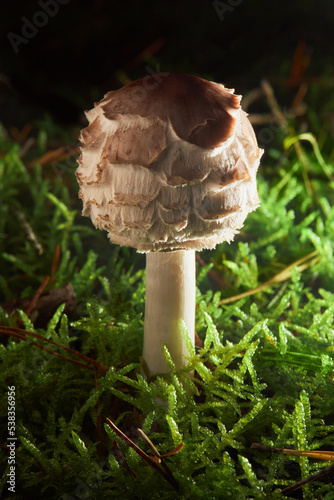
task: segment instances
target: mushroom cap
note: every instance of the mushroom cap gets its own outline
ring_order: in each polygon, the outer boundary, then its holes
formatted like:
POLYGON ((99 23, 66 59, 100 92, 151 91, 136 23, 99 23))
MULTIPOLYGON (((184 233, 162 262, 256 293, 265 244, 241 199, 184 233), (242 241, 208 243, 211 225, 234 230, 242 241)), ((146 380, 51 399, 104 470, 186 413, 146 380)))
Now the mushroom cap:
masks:
POLYGON ((108 231, 112 243, 134 247, 140 252, 212 248, 222 241, 231 241, 243 224, 248 213, 258 207, 259 203, 256 186, 256 174, 262 152, 258 147, 254 132, 245 112, 240 107, 240 97, 222 85, 189 75, 162 73, 140 79, 118 90, 110 92, 86 114, 90 124, 81 133, 82 151, 76 173, 83 205, 83 215, 90 216, 95 226, 108 231))

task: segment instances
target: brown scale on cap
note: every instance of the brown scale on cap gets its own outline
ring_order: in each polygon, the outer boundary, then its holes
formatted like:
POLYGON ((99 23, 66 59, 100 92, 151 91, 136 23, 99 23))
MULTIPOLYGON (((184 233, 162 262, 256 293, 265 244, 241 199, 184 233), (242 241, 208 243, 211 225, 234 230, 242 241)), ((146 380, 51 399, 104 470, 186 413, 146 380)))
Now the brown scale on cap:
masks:
MULTIPOLYGON (((209 82, 194 76, 179 74, 168 74, 150 91, 147 99, 142 100, 143 79, 134 82, 115 92, 108 93, 101 104, 105 116, 109 119, 117 119, 117 115, 137 115, 143 117, 156 117, 164 121, 168 118, 176 134, 183 140, 201 147, 212 149, 222 145, 233 133, 236 120, 233 116, 233 112, 240 108, 240 97, 233 94, 220 85, 209 82)), ((150 76, 145 86, 149 88, 154 84, 154 78, 150 76)), ((140 133, 138 137, 140 141, 140 133)))
POLYGON ((230 241, 243 224, 248 212, 254 210, 259 205, 255 177, 262 151, 258 148, 255 136, 246 114, 240 109, 240 98, 222 85, 193 76, 178 74, 161 74, 139 80, 109 94, 86 115, 91 124, 81 132, 82 151, 77 174, 81 197, 84 203, 84 215, 90 216, 95 226, 108 231, 111 241, 118 244, 132 246, 142 252, 169 250, 214 248, 221 241, 230 241))

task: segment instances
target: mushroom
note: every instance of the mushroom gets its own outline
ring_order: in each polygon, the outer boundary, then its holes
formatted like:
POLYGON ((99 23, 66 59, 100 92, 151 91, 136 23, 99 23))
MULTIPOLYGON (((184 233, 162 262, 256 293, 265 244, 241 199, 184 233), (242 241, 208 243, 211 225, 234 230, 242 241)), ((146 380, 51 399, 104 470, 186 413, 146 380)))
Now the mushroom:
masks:
POLYGON ((110 92, 86 114, 90 124, 81 132, 82 152, 76 173, 83 205, 83 215, 90 216, 95 227, 106 230, 112 243, 136 248, 138 252, 146 253, 146 293, 143 358, 150 376, 170 372, 161 347, 166 344, 177 369, 186 365, 187 350, 181 331, 182 319, 194 344, 195 333, 195 251, 215 248, 218 243, 231 240, 242 226, 248 213, 259 206, 256 184, 256 174, 262 152, 258 147, 254 132, 245 112, 240 109, 240 97, 222 85, 186 74, 164 73, 135 81, 118 90, 110 92))

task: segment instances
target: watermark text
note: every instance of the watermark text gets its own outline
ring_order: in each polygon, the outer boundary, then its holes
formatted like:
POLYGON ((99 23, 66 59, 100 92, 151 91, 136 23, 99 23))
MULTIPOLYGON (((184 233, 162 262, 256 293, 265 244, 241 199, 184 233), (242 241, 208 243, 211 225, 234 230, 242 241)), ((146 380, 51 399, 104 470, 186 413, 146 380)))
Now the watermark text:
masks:
POLYGON ((8 461, 9 471, 7 474, 8 491, 15 493, 16 481, 16 444, 17 438, 15 435, 15 424, 16 420, 15 405, 15 386, 8 386, 7 400, 8 402, 8 428, 7 447, 9 451, 8 461))
POLYGON ((15 53, 18 54, 21 45, 27 43, 38 34, 40 28, 45 27, 48 23, 50 18, 55 17, 59 11, 59 6, 67 4, 70 0, 40 0, 37 2, 41 10, 36 11, 30 19, 25 16, 21 18, 22 23, 21 34, 10 32, 6 35, 15 53))

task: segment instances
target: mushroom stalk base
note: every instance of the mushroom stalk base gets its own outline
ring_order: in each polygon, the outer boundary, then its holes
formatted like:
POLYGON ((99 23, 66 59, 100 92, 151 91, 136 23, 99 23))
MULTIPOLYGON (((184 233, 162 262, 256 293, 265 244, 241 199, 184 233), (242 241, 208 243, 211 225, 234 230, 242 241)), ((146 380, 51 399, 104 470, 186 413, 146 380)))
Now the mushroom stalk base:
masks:
POLYGON ((173 252, 163 252, 147 253, 146 258, 146 298, 145 313, 143 357, 151 376, 170 372, 161 348, 166 344, 177 370, 185 365, 188 353, 181 333, 180 320, 184 321, 191 339, 194 345, 195 332, 195 250, 182 250, 173 252))

